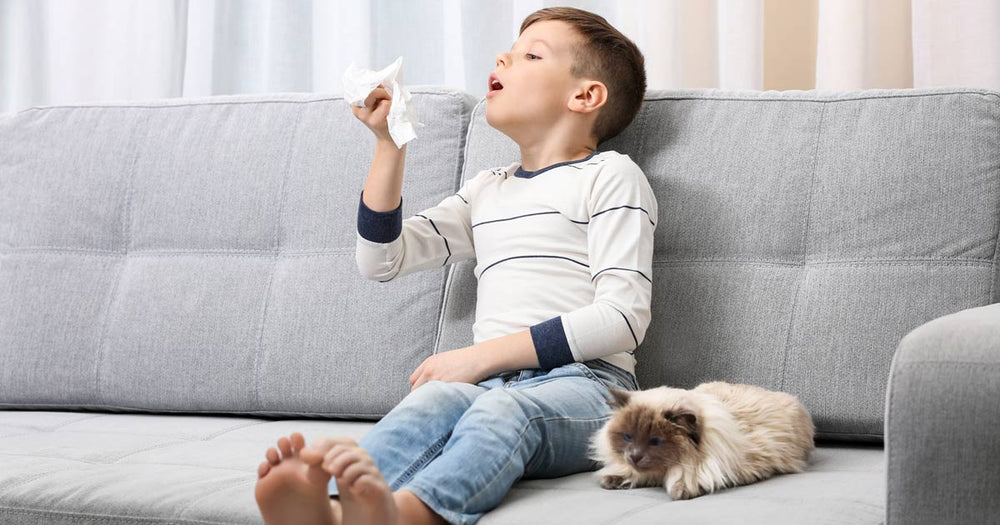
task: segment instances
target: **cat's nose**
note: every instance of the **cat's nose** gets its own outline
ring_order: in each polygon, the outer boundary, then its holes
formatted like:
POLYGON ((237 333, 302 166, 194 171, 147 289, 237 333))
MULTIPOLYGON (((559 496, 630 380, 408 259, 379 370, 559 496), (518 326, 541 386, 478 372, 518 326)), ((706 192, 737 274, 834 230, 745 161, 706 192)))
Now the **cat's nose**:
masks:
POLYGON ((629 459, 630 463, 634 466, 638 466, 639 462, 643 459, 644 455, 638 452, 634 452, 629 455, 629 459))

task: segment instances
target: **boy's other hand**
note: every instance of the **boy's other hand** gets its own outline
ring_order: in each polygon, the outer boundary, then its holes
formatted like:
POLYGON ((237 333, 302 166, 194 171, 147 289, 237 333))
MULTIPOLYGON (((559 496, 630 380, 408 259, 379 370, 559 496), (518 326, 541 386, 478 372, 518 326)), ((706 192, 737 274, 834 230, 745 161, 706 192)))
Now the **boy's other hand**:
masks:
POLYGON ((350 107, 355 116, 373 132, 378 140, 392 141, 388 128, 387 118, 392 102, 391 97, 381 85, 371 92, 364 102, 366 107, 360 108, 352 105, 350 107))
POLYGON ((475 347, 466 347, 433 355, 424 360, 410 376, 411 391, 430 381, 464 382, 465 383, 476 384, 488 375, 483 368, 482 355, 475 351, 475 347))

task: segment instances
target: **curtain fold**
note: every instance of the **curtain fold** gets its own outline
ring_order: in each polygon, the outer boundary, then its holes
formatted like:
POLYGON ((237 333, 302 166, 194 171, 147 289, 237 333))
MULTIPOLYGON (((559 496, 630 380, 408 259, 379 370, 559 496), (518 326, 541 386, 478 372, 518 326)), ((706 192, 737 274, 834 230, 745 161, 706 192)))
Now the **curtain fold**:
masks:
POLYGON ((340 93, 340 76, 351 62, 377 70, 403 55, 406 85, 432 84, 457 88, 482 97, 497 53, 510 49, 524 16, 549 5, 575 6, 598 13, 634 40, 645 55, 649 89, 710 88, 758 90, 809 89, 842 90, 960 85, 1000 90, 1000 2, 989 0, 589 0, 555 2, 536 0, 197 0, 0 0, 0 113, 27 107, 95 100, 204 96, 218 94, 295 91, 340 93))

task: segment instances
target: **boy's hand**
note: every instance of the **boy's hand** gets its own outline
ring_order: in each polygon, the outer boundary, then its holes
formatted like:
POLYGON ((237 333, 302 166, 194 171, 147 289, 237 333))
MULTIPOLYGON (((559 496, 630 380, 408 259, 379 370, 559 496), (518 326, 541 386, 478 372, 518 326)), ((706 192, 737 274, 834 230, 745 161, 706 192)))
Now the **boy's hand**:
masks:
POLYGON ((360 108, 352 105, 350 107, 355 116, 365 124, 375 135, 377 139, 392 142, 388 129, 387 116, 391 106, 392 101, 387 91, 381 85, 372 91, 366 99, 364 108, 360 108))
POLYGON ((483 369, 482 354, 476 351, 475 347, 466 347, 433 355, 423 361, 417 368, 410 377, 411 391, 430 381, 436 380, 452 382, 461 382, 476 384, 488 375, 483 369))

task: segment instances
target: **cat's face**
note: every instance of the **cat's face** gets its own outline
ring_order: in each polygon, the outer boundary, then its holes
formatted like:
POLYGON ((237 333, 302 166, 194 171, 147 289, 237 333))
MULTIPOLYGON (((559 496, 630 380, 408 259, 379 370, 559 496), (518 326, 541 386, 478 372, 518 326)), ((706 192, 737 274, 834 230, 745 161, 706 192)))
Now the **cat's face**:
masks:
POLYGON ((644 474, 665 473, 668 468, 679 463, 695 460, 699 441, 698 420, 693 412, 682 410, 665 410, 632 400, 627 391, 612 390, 613 398, 610 402, 615 409, 607 427, 607 437, 612 453, 633 469, 644 474))

